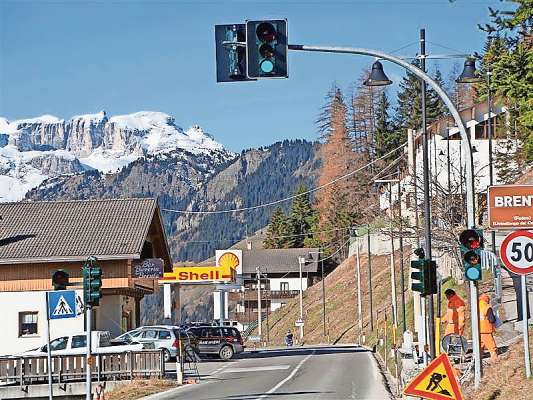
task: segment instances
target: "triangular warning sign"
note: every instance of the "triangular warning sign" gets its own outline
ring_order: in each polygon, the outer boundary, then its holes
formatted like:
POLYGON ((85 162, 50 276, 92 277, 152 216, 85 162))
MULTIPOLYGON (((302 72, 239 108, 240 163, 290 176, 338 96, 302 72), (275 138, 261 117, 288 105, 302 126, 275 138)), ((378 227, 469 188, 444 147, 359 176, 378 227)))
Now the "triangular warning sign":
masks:
POLYGON ((73 310, 71 308, 68 303, 65 299, 64 296, 61 295, 53 312, 52 315, 57 316, 74 314, 73 310))
POLYGON ((463 396, 461 392, 460 387, 454 373, 454 370, 446 354, 444 352, 434 360, 411 381, 404 390, 405 395, 421 397, 425 399, 436 400, 463 400, 463 396))

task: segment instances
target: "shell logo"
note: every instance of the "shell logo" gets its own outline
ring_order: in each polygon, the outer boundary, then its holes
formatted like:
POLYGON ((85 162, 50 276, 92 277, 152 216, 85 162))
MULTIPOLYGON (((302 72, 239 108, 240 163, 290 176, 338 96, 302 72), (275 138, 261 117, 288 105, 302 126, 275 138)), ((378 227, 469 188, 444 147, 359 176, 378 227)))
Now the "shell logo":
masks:
POLYGON ((227 268, 236 269, 239 265, 240 262, 238 257, 233 253, 229 252, 225 252, 219 257, 218 262, 218 266, 225 268, 227 268))

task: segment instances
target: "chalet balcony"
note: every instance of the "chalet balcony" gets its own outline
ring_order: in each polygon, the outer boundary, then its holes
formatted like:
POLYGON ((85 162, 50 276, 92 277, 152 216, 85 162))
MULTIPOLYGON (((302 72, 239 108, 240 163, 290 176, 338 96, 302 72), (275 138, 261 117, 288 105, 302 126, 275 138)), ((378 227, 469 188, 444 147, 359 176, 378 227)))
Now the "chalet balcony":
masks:
MULTIPOLYGON (((289 299, 297 297, 299 294, 299 290, 261 290, 261 300, 268 300, 289 299)), ((248 290, 244 292, 229 292, 229 299, 232 301, 257 301, 257 290, 248 290)))

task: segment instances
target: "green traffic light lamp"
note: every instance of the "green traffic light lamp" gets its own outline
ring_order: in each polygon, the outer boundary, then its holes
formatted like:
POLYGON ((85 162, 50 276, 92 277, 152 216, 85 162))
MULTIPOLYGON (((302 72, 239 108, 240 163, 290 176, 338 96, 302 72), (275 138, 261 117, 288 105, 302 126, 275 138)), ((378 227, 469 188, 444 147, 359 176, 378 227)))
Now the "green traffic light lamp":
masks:
POLYGON ((460 76, 456 80, 457 83, 467 84, 474 83, 478 83, 483 81, 477 72, 475 64, 475 60, 472 58, 467 58, 464 63, 464 68, 460 76))
POLYGON ((392 82, 386 75, 383 70, 383 64, 379 61, 375 61, 372 67, 371 72, 368 78, 364 82, 364 86, 384 86, 392 84, 392 82))

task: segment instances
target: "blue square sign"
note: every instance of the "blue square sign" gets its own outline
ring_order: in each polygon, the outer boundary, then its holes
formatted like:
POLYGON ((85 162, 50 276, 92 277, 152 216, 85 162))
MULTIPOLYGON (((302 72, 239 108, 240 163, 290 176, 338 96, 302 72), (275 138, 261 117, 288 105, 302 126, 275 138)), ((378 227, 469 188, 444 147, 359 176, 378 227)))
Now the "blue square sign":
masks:
POLYGON ((56 319, 71 318, 76 318, 76 294, 74 290, 63 290, 61 291, 57 291, 47 292, 48 316, 50 320, 56 319))

